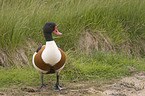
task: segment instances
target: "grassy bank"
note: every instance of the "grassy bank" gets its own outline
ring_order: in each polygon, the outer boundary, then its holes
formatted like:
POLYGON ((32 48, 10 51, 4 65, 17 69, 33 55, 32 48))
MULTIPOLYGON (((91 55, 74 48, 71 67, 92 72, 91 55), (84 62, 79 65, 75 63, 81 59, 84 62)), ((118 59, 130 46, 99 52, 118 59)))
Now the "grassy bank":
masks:
MULTIPOLYGON (((144 8, 145 2, 142 0, 135 1, 131 0, 127 1, 122 0, 120 1, 112 0, 106 1, 108 0, 103 0, 99 1, 99 0, 94 1, 72 0, 71 1, 65 0, 58 0, 48 1, 36 0, 38 1, 33 0, 19 1, 20 0, 11 1, 5 0, 1 0, 0 5, 1 3, 0 14, 1 12, 0 19, 0 31, 1 47, 3 50, 8 48, 9 49, 14 49, 18 46, 22 46, 22 44, 30 38, 38 42, 45 42, 43 36, 42 32, 42 28, 45 23, 49 21, 53 21, 60 25, 58 27, 64 35, 55 39, 62 47, 63 49, 67 50, 73 47, 77 48, 79 38, 81 33, 84 33, 88 28, 93 34, 92 29, 95 33, 103 35, 108 43, 108 45, 114 48, 119 49, 118 47, 126 46, 131 53, 142 54, 144 53, 144 48, 143 39, 145 35, 144 33, 145 29, 144 25, 145 19, 144 20, 145 15, 144 8)), ((101 38, 98 42, 102 42, 101 38)))
MULTIPOLYGON (((0 84, 1 87, 8 86, 18 85, 18 86, 31 84, 35 87, 40 82, 38 78, 39 74, 32 66, 31 59, 32 61, 32 55, 39 45, 46 44, 42 33, 42 28, 45 23, 49 21, 55 22, 58 26, 58 30, 64 34, 62 36, 58 36, 54 35, 54 38, 57 44, 66 52, 67 56, 67 62, 66 66, 62 72, 62 80, 79 80, 98 79, 102 80, 109 79, 118 78, 122 76, 130 75, 133 72, 130 70, 137 71, 143 71, 145 70, 144 66, 145 40, 144 41, 145 35, 145 0, 127 0, 129 1, 123 0, 82 0, 53 0, 49 1, 45 0, 24 0, 26 1, 18 0, 0 0, 0 67, 0 71, 2 79, 0 84), (7 84, 4 82, 8 82, 7 84)), ((54 79, 53 75, 51 75, 51 79, 54 79)))
MULTIPOLYGON (((133 73, 140 71, 145 71, 145 63, 144 59, 136 58, 130 58, 126 56, 118 54, 103 52, 95 52, 91 54, 88 55, 84 54, 77 54, 73 52, 67 52, 67 55, 68 59, 65 67, 63 71, 62 69, 60 76, 61 84, 65 84, 62 82, 69 82, 86 81, 90 81, 94 80, 98 82, 102 82, 107 80, 118 79, 124 76, 129 76, 133 73)), ((14 66, 3 68, 0 69, 0 73, 1 81, 0 86, 3 87, 13 87, 32 86, 39 87, 41 84, 40 74, 35 68, 31 66, 26 65, 22 67, 14 66)), ((52 86, 55 84, 56 78, 56 74, 49 74, 44 76, 45 78, 44 80, 47 85, 52 86)))

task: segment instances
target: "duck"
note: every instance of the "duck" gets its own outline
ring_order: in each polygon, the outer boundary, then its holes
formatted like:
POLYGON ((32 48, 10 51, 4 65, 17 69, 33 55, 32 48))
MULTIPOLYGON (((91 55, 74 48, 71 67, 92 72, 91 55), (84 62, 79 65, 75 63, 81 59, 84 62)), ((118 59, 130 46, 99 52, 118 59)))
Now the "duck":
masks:
POLYGON ((40 72, 41 80, 42 84, 40 88, 38 89, 49 88, 44 84, 43 79, 43 74, 49 74, 56 73, 56 83, 54 87, 55 88, 59 90, 66 89, 65 87, 61 87, 59 84, 59 77, 60 71, 64 68, 66 60, 66 56, 63 50, 59 47, 57 45, 53 38, 52 33, 55 33, 57 35, 62 35, 62 33, 58 31, 56 24, 57 23, 52 22, 48 22, 44 24, 43 31, 44 36, 46 40, 46 44, 41 46, 37 48, 36 52, 34 52, 33 56, 32 61, 34 68, 40 72))

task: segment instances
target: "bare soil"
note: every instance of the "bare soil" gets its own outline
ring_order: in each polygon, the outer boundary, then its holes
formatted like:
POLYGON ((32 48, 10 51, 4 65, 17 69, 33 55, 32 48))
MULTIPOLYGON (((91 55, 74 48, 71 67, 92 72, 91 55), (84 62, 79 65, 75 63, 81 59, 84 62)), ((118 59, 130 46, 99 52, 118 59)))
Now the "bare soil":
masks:
POLYGON ((89 81, 83 82, 85 81, 79 82, 74 82, 76 81, 69 83, 71 82, 64 82, 66 83, 62 86, 66 87, 67 85, 67 89, 59 91, 54 89, 50 87, 49 89, 42 89, 40 90, 36 87, 30 87, 12 88, 0 88, 0 96, 145 96, 145 72, 137 72, 132 76, 123 78, 120 80, 112 81, 115 83, 110 82, 106 83, 106 84, 95 81, 89 81))
POLYGON ((103 92, 102 92, 104 96, 145 96, 145 87, 144 89, 145 85, 145 72, 139 72, 135 74, 134 75, 134 76, 122 78, 119 82, 113 83, 115 84, 105 86, 105 89, 107 89, 103 92))

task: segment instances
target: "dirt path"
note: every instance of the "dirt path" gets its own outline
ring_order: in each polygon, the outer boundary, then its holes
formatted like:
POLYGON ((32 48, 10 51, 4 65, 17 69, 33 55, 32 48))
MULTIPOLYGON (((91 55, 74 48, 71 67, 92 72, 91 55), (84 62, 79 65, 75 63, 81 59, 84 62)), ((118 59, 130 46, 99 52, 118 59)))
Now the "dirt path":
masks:
POLYGON ((137 73, 133 76, 132 77, 128 77, 124 78, 118 82, 111 85, 104 86, 106 87, 106 89, 103 93, 102 91, 103 95, 108 96, 145 96, 145 87, 144 89, 145 85, 145 72, 139 72, 141 73, 137 73))
POLYGON ((122 79, 113 84, 105 84, 105 85, 95 81, 89 82, 80 82, 82 83, 75 82, 69 83, 71 82, 65 82, 65 85, 63 85, 68 87, 68 89, 60 91, 56 90, 52 88, 40 90, 36 89, 38 88, 31 87, 13 88, 0 88, 0 96, 145 96, 145 72, 135 73, 133 76, 129 77, 122 78, 122 79))

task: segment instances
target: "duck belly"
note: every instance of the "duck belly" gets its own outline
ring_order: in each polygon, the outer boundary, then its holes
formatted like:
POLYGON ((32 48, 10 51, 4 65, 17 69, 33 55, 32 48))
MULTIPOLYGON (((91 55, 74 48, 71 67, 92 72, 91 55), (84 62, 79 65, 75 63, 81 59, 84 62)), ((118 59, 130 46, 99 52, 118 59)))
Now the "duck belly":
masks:
POLYGON ((55 42, 53 41, 48 41, 50 42, 46 42, 46 44, 45 48, 42 53, 41 57, 43 61, 47 64, 51 64, 49 65, 53 66, 60 61, 61 57, 61 53, 58 48, 55 42))
POLYGON ((64 52, 59 48, 58 48, 61 54, 61 58, 59 62, 55 64, 53 65, 55 66, 51 66, 50 64, 44 62, 41 57, 42 55, 43 50, 45 49, 45 45, 43 46, 42 47, 38 53, 36 52, 34 53, 32 61, 33 62, 33 66, 39 71, 43 73, 47 73, 60 72, 63 68, 65 65, 66 57, 64 52))

